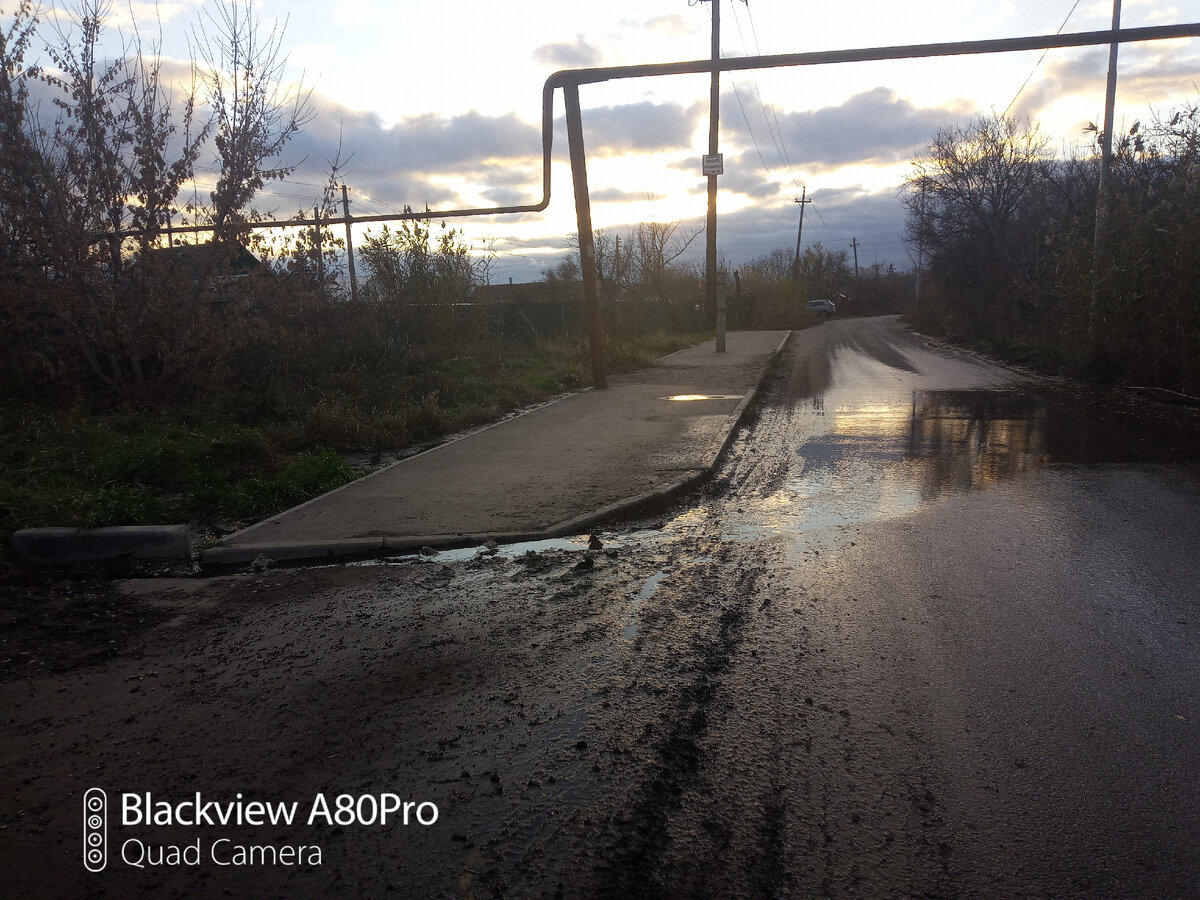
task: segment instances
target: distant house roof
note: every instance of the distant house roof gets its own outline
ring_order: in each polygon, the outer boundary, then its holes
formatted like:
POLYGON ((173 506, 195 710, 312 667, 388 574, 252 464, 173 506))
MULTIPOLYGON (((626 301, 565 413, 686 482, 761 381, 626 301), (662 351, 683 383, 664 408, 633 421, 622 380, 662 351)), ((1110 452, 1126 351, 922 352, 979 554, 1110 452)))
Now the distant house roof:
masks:
POLYGON ((236 275, 246 275, 264 265, 252 252, 239 243, 208 242, 199 244, 179 244, 164 248, 155 248, 148 251, 149 258, 156 260, 169 260, 173 265, 190 271, 197 280, 202 280, 211 274, 236 275))

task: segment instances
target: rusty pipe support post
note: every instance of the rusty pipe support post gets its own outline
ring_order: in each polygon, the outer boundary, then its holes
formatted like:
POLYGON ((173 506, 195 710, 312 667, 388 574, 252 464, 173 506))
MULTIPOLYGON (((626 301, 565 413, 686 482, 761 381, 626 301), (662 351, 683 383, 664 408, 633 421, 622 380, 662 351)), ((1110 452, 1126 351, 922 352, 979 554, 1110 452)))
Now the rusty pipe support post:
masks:
POLYGON ((564 93, 569 151, 577 215, 580 256, 584 293, 585 318, 588 329, 594 387, 601 390, 607 387, 605 334, 600 313, 597 283, 597 271, 586 169, 586 161, 577 84, 568 84, 563 87, 564 93))

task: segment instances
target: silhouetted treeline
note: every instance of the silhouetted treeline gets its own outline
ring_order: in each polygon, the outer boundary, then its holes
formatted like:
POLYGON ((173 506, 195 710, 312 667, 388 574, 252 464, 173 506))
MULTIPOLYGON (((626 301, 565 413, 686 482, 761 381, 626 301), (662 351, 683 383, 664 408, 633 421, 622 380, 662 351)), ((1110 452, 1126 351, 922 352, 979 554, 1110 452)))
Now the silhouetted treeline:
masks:
POLYGON ((981 344, 1011 358, 1119 383, 1149 385, 1200 396, 1200 193, 1200 107, 1193 103, 1146 124, 1137 122, 1114 142, 1113 163, 1107 189, 1107 227, 1097 228, 1098 154, 1056 160, 1036 129, 1002 117, 990 117, 939 132, 924 155, 916 160, 906 191, 908 239, 923 263, 922 284, 911 314, 916 326, 981 344))

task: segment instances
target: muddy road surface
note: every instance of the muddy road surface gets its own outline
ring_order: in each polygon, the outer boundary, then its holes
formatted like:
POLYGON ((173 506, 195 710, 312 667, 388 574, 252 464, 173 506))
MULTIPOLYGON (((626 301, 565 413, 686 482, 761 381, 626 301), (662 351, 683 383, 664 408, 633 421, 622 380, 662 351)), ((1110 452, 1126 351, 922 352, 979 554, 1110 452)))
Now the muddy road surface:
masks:
MULTIPOLYGON (((8 895, 26 897, 1039 897, 1192 897, 1200 890, 1200 497, 1195 414, 1033 379, 939 346, 887 319, 836 321, 798 333, 715 481, 663 516, 589 537, 377 563, 123 584, 100 597, 108 614, 77 639, 58 633, 37 652, 11 655, 4 670, 0 861, 8 895), (83 794, 95 786, 107 792, 103 872, 83 867, 83 794), (222 806, 255 802, 296 805, 292 822, 217 821, 222 806)), ((27 635, 37 622, 8 620, 27 635)))

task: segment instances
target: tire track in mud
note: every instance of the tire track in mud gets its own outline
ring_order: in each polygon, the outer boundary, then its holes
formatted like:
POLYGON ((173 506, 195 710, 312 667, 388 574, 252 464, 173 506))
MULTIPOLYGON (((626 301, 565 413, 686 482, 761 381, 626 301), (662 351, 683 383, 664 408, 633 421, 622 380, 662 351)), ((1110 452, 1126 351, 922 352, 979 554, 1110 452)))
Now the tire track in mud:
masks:
MULTIPOLYGON (((677 689, 667 731, 654 748, 629 802, 609 821, 616 842, 602 853, 592 881, 602 896, 719 896, 721 878, 709 882, 705 873, 714 863, 725 872, 742 872, 741 889, 756 897, 786 896, 798 880, 832 894, 862 878, 853 862, 838 859, 843 841, 857 842, 839 821, 846 801, 836 794, 842 781, 832 771, 812 772, 805 791, 789 791, 782 772, 743 786, 755 794, 739 803, 739 820, 723 821, 720 797, 725 788, 712 780, 724 777, 715 755, 728 752, 726 742, 739 706, 735 675, 758 650, 745 646, 759 616, 770 613, 772 573, 780 567, 788 539, 765 530, 734 535, 754 517, 744 513, 779 492, 805 465, 798 453, 809 438, 814 419, 824 415, 821 399, 832 385, 834 350, 849 350, 905 372, 916 372, 901 348, 913 338, 904 332, 898 348, 849 322, 849 328, 811 333, 793 344, 765 387, 753 415, 731 447, 721 471, 691 508, 697 531, 681 537, 675 551, 702 555, 704 548, 718 546, 711 565, 692 583, 691 591, 718 599, 723 606, 709 626, 700 625, 686 655, 695 673, 687 686, 677 689), (816 882, 793 870, 797 839, 819 860, 816 882)), ((843 752, 837 772, 856 770, 853 746, 820 735, 831 762, 843 752)), ((765 732, 747 738, 779 742, 785 734, 765 732)), ((930 797, 909 778, 900 776, 914 796, 930 797)), ((773 755, 764 745, 750 755, 773 755)), ((929 819, 914 800, 917 818, 929 819)))
POLYGON ((700 777, 704 738, 712 716, 719 714, 717 701, 723 677, 738 652, 761 572, 738 568, 731 584, 722 584, 720 575, 706 574, 699 586, 710 596, 721 598, 724 608, 716 620, 716 634, 710 638, 700 637, 692 647, 695 677, 681 692, 672 719, 672 726, 655 751, 655 760, 632 808, 612 822, 617 832, 628 837, 597 875, 598 883, 607 885, 612 894, 626 893, 650 897, 669 897, 672 892, 657 879, 658 861, 669 845, 667 825, 681 808, 684 796, 700 777))
MULTIPOLYGON (((705 741, 711 723, 728 713, 730 699, 723 689, 725 677, 739 654, 747 625, 759 609, 759 583, 771 566, 761 552, 751 564, 741 563, 743 547, 722 540, 719 509, 737 505, 742 495, 769 496, 787 479, 790 469, 785 437, 795 430, 792 396, 798 378, 811 378, 808 368, 798 373, 797 355, 788 353, 767 382, 756 409, 732 447, 717 478, 706 487, 700 503, 718 514, 705 521, 703 533, 684 538, 692 548, 717 546, 711 564, 690 591, 716 600, 722 607, 714 622, 715 633, 709 636, 702 627, 688 651, 695 677, 679 692, 669 729, 654 750, 653 760, 630 808, 612 818, 612 831, 622 836, 593 877, 605 894, 664 898, 676 895, 675 885, 664 879, 663 859, 671 847, 670 825, 683 808, 688 794, 703 789, 705 741)), ((775 874, 783 871, 785 808, 779 793, 765 801, 760 824, 762 858, 752 865, 764 887, 779 881, 775 874)), ((701 826, 716 833, 722 825, 707 818, 701 826)), ((826 354, 807 358, 826 362, 825 381, 829 380, 826 354)))

